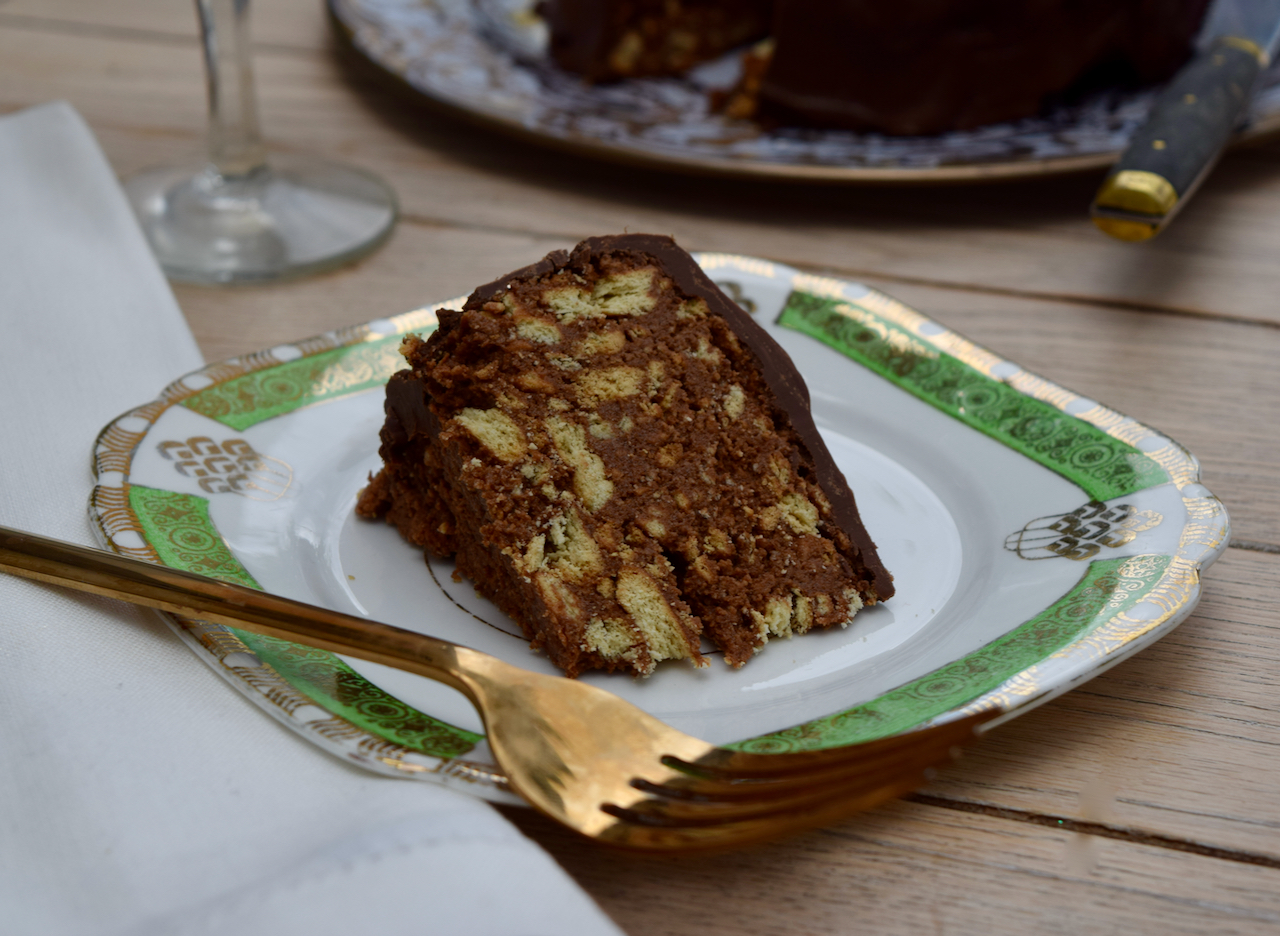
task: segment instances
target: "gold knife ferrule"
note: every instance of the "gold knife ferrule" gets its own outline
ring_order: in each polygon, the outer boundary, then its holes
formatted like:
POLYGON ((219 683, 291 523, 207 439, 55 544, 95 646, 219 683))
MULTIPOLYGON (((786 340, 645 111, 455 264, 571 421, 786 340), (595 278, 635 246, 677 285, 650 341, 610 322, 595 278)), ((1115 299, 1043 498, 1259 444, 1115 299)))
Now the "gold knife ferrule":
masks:
POLYGON ((1102 185, 1095 199, 1095 205, 1099 208, 1150 215, 1154 220, 1170 214, 1178 201, 1178 193, 1169 181, 1156 173, 1137 170, 1124 170, 1109 176, 1102 185))
POLYGON ((1160 231, 1159 225, 1148 222, 1134 221, 1095 215, 1091 218, 1095 225, 1105 233, 1119 240, 1129 242, 1139 242, 1151 239, 1160 231))
POLYGON ((1221 36, 1216 41, 1228 46, 1239 49, 1253 55, 1263 69, 1269 67, 1271 59, 1267 51, 1251 40, 1243 37, 1231 36, 1221 36))

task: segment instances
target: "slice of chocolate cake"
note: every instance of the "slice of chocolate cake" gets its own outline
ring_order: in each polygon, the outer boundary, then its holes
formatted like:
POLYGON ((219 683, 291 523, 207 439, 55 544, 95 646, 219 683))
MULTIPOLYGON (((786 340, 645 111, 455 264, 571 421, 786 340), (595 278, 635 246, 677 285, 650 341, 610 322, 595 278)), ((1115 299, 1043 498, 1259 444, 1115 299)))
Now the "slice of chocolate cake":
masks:
POLYGON ((381 450, 384 467, 361 496, 356 510, 364 517, 385 517, 406 539, 441 557, 456 556, 457 570, 521 625, 527 637, 571 677, 593 667, 647 675, 663 659, 687 659, 702 666, 701 639, 710 638, 732 666, 741 666, 770 639, 846 623, 860 607, 889 598, 894 587, 859 519, 853 496, 818 434, 809 411, 807 388, 785 352, 666 236, 623 235, 590 239, 476 290, 460 311, 445 311, 428 341, 408 335, 402 349, 411 368, 395 374, 388 385, 381 450))

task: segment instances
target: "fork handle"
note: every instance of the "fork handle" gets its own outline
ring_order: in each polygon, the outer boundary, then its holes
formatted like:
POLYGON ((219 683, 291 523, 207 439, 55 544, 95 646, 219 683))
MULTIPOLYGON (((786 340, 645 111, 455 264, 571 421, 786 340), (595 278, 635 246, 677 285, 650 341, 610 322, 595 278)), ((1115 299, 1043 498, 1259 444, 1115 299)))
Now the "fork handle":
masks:
POLYGON ((482 653, 429 636, 194 574, 0 526, 0 571, 283 639, 410 671, 456 688, 477 704, 476 683, 504 678, 508 664, 482 653))

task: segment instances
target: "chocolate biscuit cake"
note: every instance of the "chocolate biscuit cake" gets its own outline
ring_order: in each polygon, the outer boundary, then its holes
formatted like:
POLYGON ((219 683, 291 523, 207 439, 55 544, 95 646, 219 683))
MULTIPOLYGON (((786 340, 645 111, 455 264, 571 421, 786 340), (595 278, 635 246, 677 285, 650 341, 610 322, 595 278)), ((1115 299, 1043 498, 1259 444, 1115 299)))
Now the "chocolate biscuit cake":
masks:
POLYGON ((934 134, 1033 116, 1048 102, 1069 98, 1099 87, 1129 87, 1165 80, 1188 58, 1209 0, 816 0, 543 0, 539 6, 550 31, 550 56, 560 67, 594 81, 679 73, 738 44, 761 41, 744 59, 744 78, 721 108, 731 117, 752 117, 768 125, 825 127, 899 135, 934 134))
POLYGON ((647 234, 592 238, 476 290, 460 311, 441 311, 439 328, 426 340, 410 334, 401 347, 409 365, 388 384, 381 450, 384 466, 360 496, 357 512, 367 518, 382 517, 431 555, 456 557, 457 570, 520 624, 529 640, 570 676, 595 668, 647 675, 663 659, 686 659, 702 667, 704 637, 735 667, 744 664, 771 639, 847 623, 857 610, 892 596, 893 584, 860 520, 854 498, 814 426, 804 383, 785 352, 669 238, 647 234))

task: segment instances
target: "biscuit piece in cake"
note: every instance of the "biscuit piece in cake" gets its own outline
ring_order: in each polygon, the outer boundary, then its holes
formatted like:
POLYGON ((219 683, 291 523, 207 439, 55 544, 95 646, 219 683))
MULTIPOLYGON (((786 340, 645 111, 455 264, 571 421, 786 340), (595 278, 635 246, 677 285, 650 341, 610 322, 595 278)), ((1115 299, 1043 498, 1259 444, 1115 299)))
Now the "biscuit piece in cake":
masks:
POLYGON ((692 66, 767 34, 771 14, 772 0, 581 0, 549 0, 538 5, 548 27, 551 57, 562 67, 594 81, 681 73, 692 66))
POLYGON ((859 519, 853 496, 813 425, 805 385, 784 351, 668 238, 648 234, 593 238, 474 291, 462 310, 441 312, 439 329, 426 340, 410 335, 401 348, 410 366, 389 382, 381 452, 385 466, 360 497, 357 510, 364 517, 383 517, 430 554, 456 557, 458 571, 521 625, 529 640, 570 676, 595 668, 647 675, 662 660, 684 659, 702 667, 704 639, 722 651, 728 664, 741 667, 771 639, 847 623, 860 607, 889 598, 894 587, 859 519))

